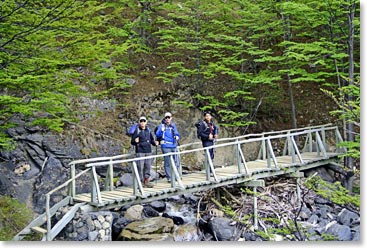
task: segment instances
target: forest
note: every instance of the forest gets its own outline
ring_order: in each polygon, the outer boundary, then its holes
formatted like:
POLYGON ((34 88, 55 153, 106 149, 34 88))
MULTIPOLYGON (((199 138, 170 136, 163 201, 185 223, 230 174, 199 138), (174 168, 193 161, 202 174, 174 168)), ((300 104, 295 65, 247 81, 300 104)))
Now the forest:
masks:
MULTIPOLYGON (((69 135, 75 126, 82 125, 103 136, 115 138, 125 148, 129 140, 121 133, 121 123, 126 126, 140 115, 144 114, 153 119, 162 113, 176 108, 191 111, 211 111, 217 122, 229 136, 279 129, 294 128, 332 122, 341 127, 345 141, 342 145, 348 148, 344 161, 344 169, 359 175, 360 153, 360 2, 355 0, 232 0, 140 0, 99 1, 67 0, 23 1, 5 0, 0 2, 0 145, 2 162, 17 164, 24 161, 17 158, 17 148, 24 140, 16 130, 20 125, 31 133, 56 134, 69 135), (94 100, 108 102, 115 107, 107 119, 97 107, 85 106, 94 100), (155 110, 150 110, 140 102, 151 102, 151 92, 157 93, 154 97, 159 100, 155 110), (89 115, 103 119, 102 124, 85 117, 89 115)), ((352 185, 345 185, 351 193, 352 185)), ((92 149, 82 155, 94 153, 92 149)), ((2 174, 8 169, 3 167, 2 174)))

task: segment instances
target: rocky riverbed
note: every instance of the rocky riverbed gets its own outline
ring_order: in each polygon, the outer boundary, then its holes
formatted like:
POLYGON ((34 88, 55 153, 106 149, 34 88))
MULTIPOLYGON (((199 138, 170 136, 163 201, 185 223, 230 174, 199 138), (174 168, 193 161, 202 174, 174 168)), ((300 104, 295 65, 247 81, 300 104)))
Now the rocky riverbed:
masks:
POLYGON ((157 201, 142 205, 127 206, 109 213, 105 211, 89 214, 87 218, 80 215, 59 235, 58 240, 90 240, 91 236, 95 240, 134 241, 281 241, 324 241, 328 240, 343 241, 360 241, 360 216, 356 209, 335 204, 311 192, 304 196, 302 202, 298 203, 292 184, 288 182, 289 186, 285 186, 284 182, 278 182, 262 189, 258 197, 258 222, 254 223, 253 212, 253 196, 244 193, 240 188, 219 189, 204 193, 186 194, 169 198, 163 201, 157 201), (84 232, 79 232, 81 226, 80 222, 90 224, 84 226, 84 232), (104 226, 103 231, 97 228, 95 223, 99 226, 104 226), (215 195, 221 195, 220 199, 215 200, 215 195), (268 198, 268 194, 273 194, 273 199, 268 198))

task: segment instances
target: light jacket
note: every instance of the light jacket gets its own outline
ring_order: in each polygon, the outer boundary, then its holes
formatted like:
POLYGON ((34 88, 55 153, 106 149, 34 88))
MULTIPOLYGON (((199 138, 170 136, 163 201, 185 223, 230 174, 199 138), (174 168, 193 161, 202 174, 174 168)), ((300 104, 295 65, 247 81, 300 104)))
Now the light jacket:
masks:
POLYGON ((157 139, 161 139, 161 147, 164 148, 173 148, 177 147, 178 143, 178 141, 179 139, 180 141, 180 135, 175 124, 173 123, 172 123, 169 125, 167 125, 164 119, 163 119, 161 124, 159 125, 157 129, 156 134, 157 139), (175 136, 179 138, 177 140, 174 138, 175 136))

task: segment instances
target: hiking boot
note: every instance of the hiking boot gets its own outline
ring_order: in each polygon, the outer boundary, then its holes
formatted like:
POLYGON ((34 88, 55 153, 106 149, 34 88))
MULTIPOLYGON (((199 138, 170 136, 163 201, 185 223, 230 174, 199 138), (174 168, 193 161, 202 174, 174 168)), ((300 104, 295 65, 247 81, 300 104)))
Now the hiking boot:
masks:
POLYGON ((153 188, 155 186, 151 183, 150 183, 148 178, 145 178, 144 180, 143 187, 149 188, 153 188))

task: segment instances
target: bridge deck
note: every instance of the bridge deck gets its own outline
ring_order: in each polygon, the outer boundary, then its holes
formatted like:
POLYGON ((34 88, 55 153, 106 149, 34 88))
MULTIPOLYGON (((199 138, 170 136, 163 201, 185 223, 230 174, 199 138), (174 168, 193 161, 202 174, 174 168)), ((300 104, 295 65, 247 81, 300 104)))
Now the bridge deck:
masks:
MULTIPOLYGON (((172 195, 176 195, 181 192, 186 193, 202 191, 212 188, 239 183, 246 182, 271 176, 288 174, 296 171, 300 171, 315 167, 329 163, 331 159, 336 160, 338 153, 328 153, 326 158, 315 152, 302 153, 303 165, 298 160, 292 164, 292 156, 284 156, 276 157, 278 168, 272 167, 268 169, 266 160, 247 161, 248 175, 243 167, 242 174, 239 174, 237 165, 215 168, 215 172, 219 181, 215 181, 212 176, 209 182, 206 178, 205 170, 182 175, 182 182, 185 188, 184 190, 177 187, 174 188, 164 179, 153 182, 154 188, 144 188, 144 195, 137 196, 133 194, 133 187, 118 187, 113 190, 101 192, 102 202, 94 207, 107 208, 121 206, 127 204, 140 203, 152 201, 166 198, 172 195)), ((73 198, 75 202, 86 202, 92 205, 90 192, 77 195, 73 198)))

